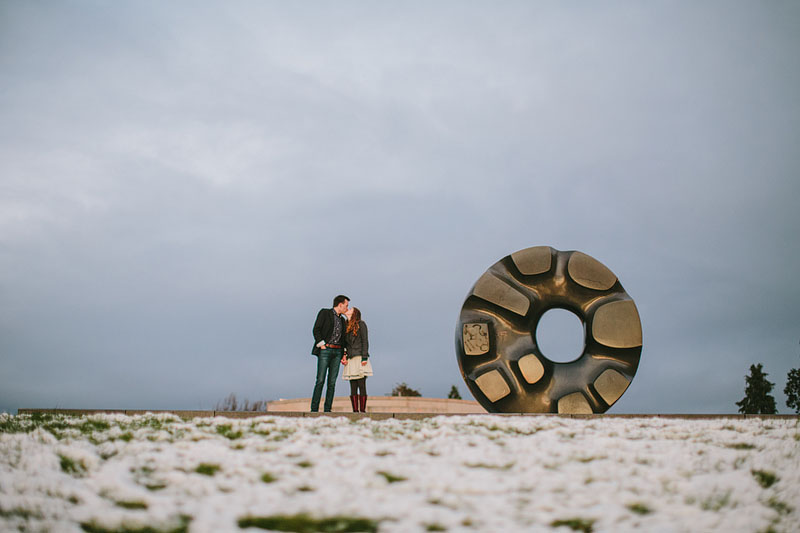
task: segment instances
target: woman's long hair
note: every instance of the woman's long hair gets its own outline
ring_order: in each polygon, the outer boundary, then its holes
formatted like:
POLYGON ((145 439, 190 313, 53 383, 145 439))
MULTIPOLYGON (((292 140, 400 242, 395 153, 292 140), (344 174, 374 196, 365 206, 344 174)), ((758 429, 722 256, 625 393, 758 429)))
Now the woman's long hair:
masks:
POLYGON ((360 328, 361 316, 361 311, 357 308, 353 307, 352 310, 353 312, 349 320, 346 328, 346 332, 354 336, 358 336, 358 333, 360 328))

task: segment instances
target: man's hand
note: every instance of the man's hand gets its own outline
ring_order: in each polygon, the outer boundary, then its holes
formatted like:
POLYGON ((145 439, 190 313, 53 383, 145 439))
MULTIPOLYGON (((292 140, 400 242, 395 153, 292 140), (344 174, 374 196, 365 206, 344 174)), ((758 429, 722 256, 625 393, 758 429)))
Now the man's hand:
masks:
POLYGON ((344 365, 348 364, 347 363, 347 359, 346 355, 343 355, 341 360, 341 364, 344 365))

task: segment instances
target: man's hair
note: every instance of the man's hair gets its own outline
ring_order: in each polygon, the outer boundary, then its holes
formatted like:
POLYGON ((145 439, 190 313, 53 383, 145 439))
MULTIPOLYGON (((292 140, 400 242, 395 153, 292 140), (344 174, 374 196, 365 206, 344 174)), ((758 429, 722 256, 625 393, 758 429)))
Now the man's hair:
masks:
POLYGON ((338 295, 334 298, 333 303, 333 307, 337 306, 343 302, 351 300, 350 299, 350 298, 344 295, 338 295))

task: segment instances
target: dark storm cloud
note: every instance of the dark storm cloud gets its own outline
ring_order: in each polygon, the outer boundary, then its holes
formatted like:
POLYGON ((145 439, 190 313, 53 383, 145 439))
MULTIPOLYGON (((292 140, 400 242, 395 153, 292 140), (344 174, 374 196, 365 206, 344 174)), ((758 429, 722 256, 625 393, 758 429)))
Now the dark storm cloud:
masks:
POLYGON ((25 406, 207 408, 232 391, 250 399, 308 396, 313 370, 310 327, 316 312, 340 291, 351 296, 370 326, 376 369, 370 393, 383 394, 403 380, 430 396, 444 396, 454 383, 466 394, 453 352, 453 327, 467 290, 488 266, 515 250, 541 244, 587 252, 613 269, 640 308, 645 344, 639 373, 615 412, 733 412, 750 362, 764 362, 781 408, 787 369, 798 366, 799 249, 796 245, 800 118, 797 102, 800 9, 792 3, 610 3, 600 6, 516 3, 379 6, 359 2, 322 6, 238 2, 230 4, 5 3, 0 5, 0 161, 0 410, 25 406))

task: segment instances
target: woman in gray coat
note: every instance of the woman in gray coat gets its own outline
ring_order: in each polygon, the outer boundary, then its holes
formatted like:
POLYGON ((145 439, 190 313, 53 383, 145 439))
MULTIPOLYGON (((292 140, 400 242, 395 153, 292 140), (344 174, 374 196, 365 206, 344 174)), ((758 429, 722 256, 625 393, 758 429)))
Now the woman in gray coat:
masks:
POLYGON ((361 319, 361 311, 357 308, 353 307, 345 313, 348 318, 347 326, 345 332, 345 353, 342 359, 342 363, 345 367, 342 378, 350 382, 351 392, 350 396, 353 412, 366 412, 367 393, 366 388, 366 377, 373 375, 372 367, 369 358, 369 345, 367 324, 361 319))

